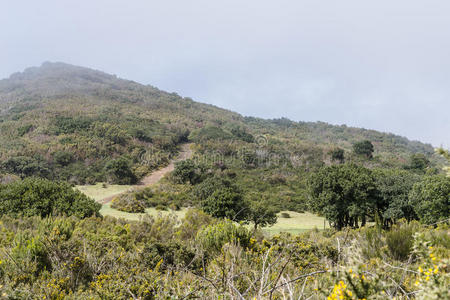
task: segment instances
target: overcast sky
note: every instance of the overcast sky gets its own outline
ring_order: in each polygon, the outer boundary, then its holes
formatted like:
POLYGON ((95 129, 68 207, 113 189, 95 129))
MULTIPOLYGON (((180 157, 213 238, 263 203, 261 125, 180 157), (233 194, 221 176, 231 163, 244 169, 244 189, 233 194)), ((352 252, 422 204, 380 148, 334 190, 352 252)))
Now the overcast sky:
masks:
POLYGON ((111 0, 41 1, 0 0, 0 79, 27 67, 40 65, 43 61, 59 61, 90 67, 186 96, 202 102, 210 103, 248 115, 267 118, 286 117, 298 121, 322 121, 387 131, 437 145, 450 146, 450 1, 446 0, 307 0, 250 0, 115 1, 111 0))

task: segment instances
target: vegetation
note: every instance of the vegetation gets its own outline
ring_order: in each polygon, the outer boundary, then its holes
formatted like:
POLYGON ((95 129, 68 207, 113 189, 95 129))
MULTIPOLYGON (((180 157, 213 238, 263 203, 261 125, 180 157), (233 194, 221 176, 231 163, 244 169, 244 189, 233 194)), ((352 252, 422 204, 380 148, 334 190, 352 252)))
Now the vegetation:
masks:
POLYGON ((437 154, 431 146, 390 134, 323 123, 294 122, 286 119, 264 120, 238 114, 96 71, 63 64, 46 63, 41 68, 32 68, 0 82, 0 292, 3 299, 190 299, 194 298, 257 299, 448 299, 450 242, 448 233, 450 180, 442 170, 449 153, 441 149, 437 154), (173 172, 150 187, 136 185, 147 174, 170 163, 185 142, 193 143, 193 156, 174 165, 173 172), (95 200, 114 199, 102 206, 79 191, 91 195, 95 200))
POLYGON ((0 215, 8 215, 14 217, 40 216, 43 217, 55 215, 72 215, 83 218, 99 214, 100 205, 80 192, 73 189, 69 184, 62 182, 54 182, 44 179, 30 178, 0 185, 0 215))
POLYGON ((287 295, 291 297, 336 298, 344 294, 349 298, 364 299, 406 298, 412 295, 419 299, 444 299, 448 298, 449 273, 448 267, 449 247, 448 226, 431 228, 415 223, 402 223, 389 231, 367 228, 337 232, 330 230, 321 232, 312 231, 294 236, 286 234, 265 238, 229 221, 216 221, 198 211, 190 211, 182 221, 169 216, 158 218, 147 217, 138 222, 128 222, 112 218, 92 218, 58 217, 51 218, 31 217, 16 219, 4 216, 0 219, 0 283, 4 298, 76 299, 183 298, 209 298, 213 297, 236 298, 278 298, 287 295))

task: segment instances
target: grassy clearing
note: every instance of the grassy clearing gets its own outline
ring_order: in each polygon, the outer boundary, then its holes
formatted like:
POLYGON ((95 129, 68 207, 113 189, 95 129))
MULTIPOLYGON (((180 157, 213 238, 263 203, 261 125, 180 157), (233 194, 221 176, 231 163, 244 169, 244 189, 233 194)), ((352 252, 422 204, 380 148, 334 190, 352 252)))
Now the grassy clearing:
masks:
MULTIPOLYGON (((310 213, 300 213, 289 211, 285 211, 292 217, 288 218, 284 218, 280 217, 280 213, 276 224, 270 227, 263 228, 263 230, 271 235, 283 232, 288 232, 293 234, 297 234, 309 230, 316 228, 320 229, 324 229, 324 218, 310 213)), ((100 213, 105 216, 112 216, 118 218, 123 218, 129 220, 138 220, 147 213, 152 216, 172 214, 174 214, 180 219, 184 218, 187 208, 183 208, 178 211, 166 210, 168 211, 162 211, 151 208, 146 209, 146 213, 130 213, 124 212, 111 208, 110 203, 103 205, 100 213)), ((329 228, 327 221, 325 228, 329 228)))
MULTIPOLYGON (((283 232, 288 232, 293 234, 297 234, 309 230, 316 228, 319 229, 324 229, 324 218, 310 213, 299 213, 291 211, 283 211, 291 216, 288 218, 281 217, 281 211, 278 215, 278 220, 276 224, 270 227, 268 227, 262 229, 271 235, 283 232)), ((156 217, 158 214, 165 215, 173 213, 180 219, 184 218, 187 209, 183 208, 178 211, 166 210, 168 211, 162 211, 151 208, 146 209, 146 213, 128 213, 111 208, 110 203, 107 203, 102 206, 100 213, 105 216, 112 216, 118 218, 123 218, 129 220, 139 220, 143 215, 148 214, 156 217)), ((76 188, 88 196, 93 198, 97 201, 99 201, 110 196, 126 192, 134 187, 130 185, 107 185, 104 188, 102 183, 98 183, 94 185, 77 186, 76 188)), ((328 222, 325 222, 325 228, 329 228, 328 222)))
MULTIPOLYGON (((324 223, 325 219, 316 215, 309 213, 299 213, 291 211, 283 211, 278 214, 278 219, 276 224, 270 227, 263 228, 263 230, 271 234, 276 234, 282 232, 288 232, 293 234, 297 234, 302 232, 316 228, 319 229, 324 229, 324 223), (290 218, 284 218, 280 216, 282 212, 290 214, 290 218)), ((325 222, 325 228, 329 228, 328 222, 325 222)))
POLYGON ((105 198, 118 194, 123 193, 129 190, 134 187, 131 185, 112 185, 106 184, 104 188, 103 183, 98 183, 94 185, 86 185, 76 186, 76 188, 88 196, 92 198, 97 201, 99 201, 105 198))

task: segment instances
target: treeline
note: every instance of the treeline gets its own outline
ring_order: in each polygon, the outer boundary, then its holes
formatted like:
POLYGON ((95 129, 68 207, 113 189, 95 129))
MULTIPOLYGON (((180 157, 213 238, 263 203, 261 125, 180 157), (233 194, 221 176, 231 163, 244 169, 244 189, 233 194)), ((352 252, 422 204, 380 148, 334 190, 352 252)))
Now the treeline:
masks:
POLYGON ((312 175, 309 182, 310 198, 309 205, 312 211, 325 216, 335 228, 340 229, 347 226, 354 227, 364 226, 368 220, 378 223, 387 228, 402 218, 409 221, 417 219, 429 225, 450 218, 450 178, 442 175, 433 175, 421 176, 404 170, 386 169, 377 169, 371 170, 367 168, 353 164, 344 164, 325 167, 312 175))

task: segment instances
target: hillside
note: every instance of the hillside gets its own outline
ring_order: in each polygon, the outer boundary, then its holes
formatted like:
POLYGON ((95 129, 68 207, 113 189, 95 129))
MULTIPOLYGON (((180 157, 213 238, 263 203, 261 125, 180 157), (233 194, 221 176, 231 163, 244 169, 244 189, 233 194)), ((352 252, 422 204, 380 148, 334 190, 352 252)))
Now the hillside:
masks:
POLYGON ((123 184, 134 183, 152 170, 164 166, 177 151, 179 144, 190 140, 197 143, 197 154, 216 153, 227 156, 244 148, 260 146, 263 139, 266 152, 275 153, 278 160, 298 158, 306 165, 319 165, 330 161, 328 152, 338 146, 344 149, 348 159, 354 159, 351 154, 352 144, 365 139, 372 141, 375 147, 375 157, 370 165, 399 166, 405 164, 412 153, 422 153, 436 163, 432 146, 391 134, 356 128, 319 123, 294 122, 286 119, 267 120, 244 116, 211 105, 199 103, 173 93, 169 93, 95 70, 61 63, 47 63, 39 67, 29 68, 0 81, 0 162, 4 173, 8 173, 23 177, 36 176, 66 180, 79 184, 107 181, 123 184))

